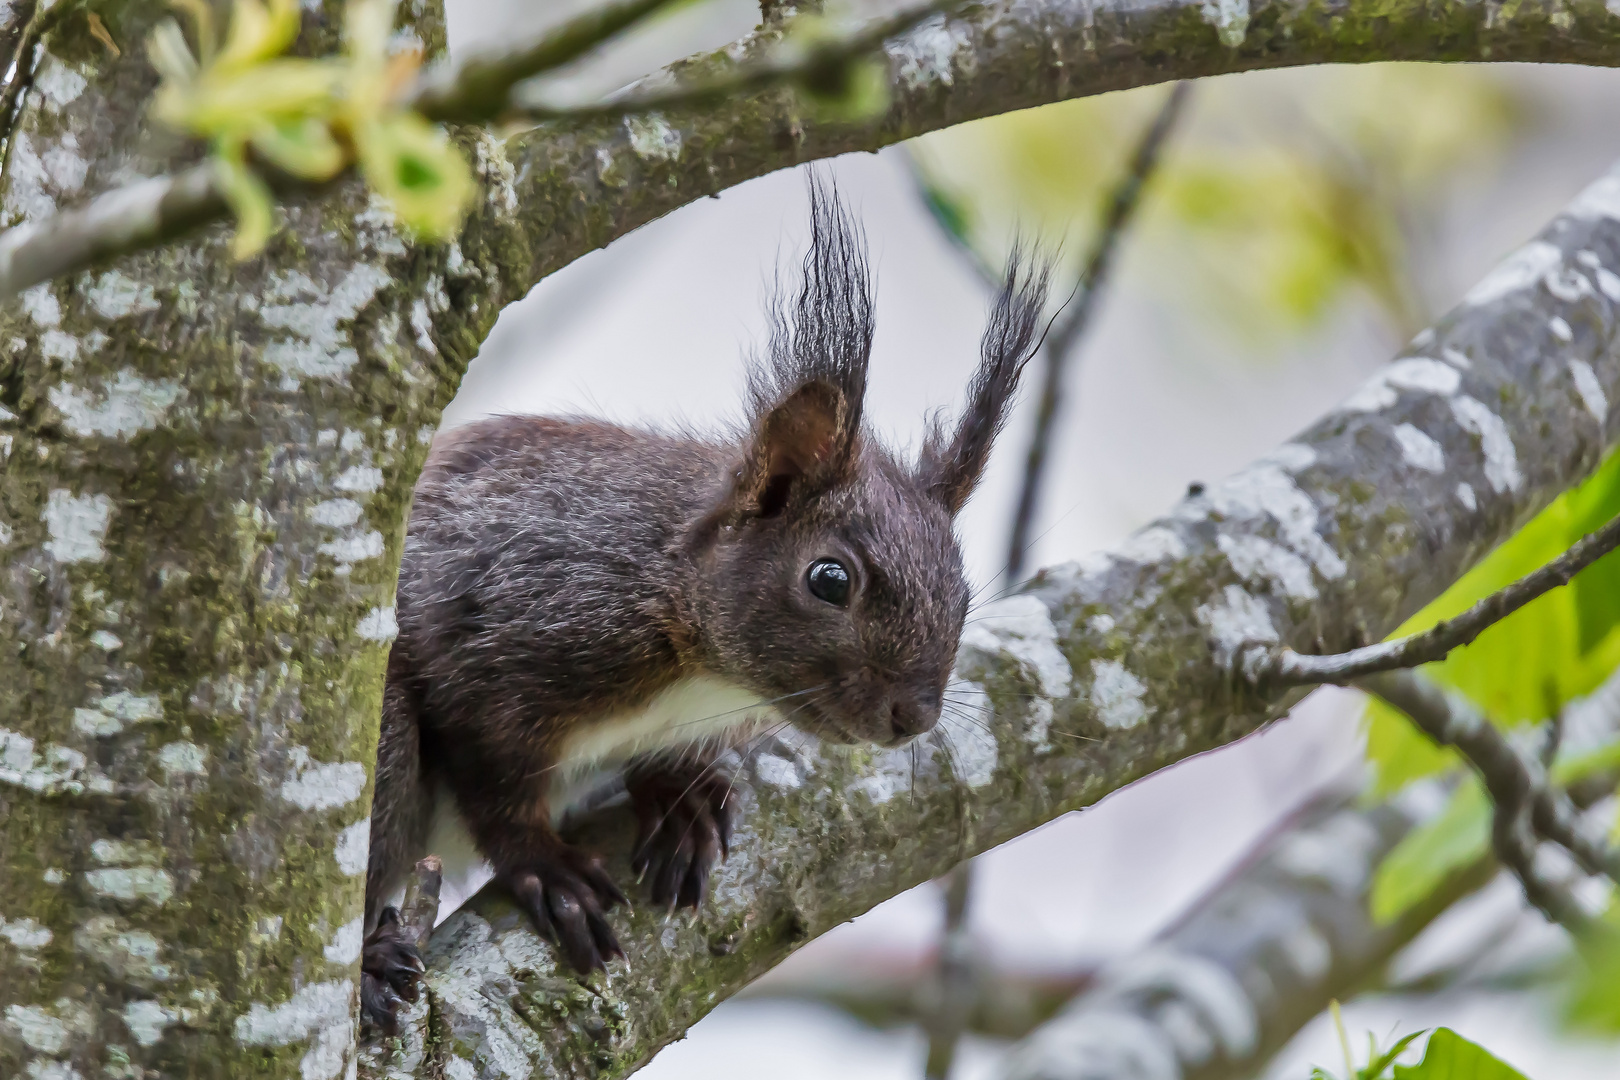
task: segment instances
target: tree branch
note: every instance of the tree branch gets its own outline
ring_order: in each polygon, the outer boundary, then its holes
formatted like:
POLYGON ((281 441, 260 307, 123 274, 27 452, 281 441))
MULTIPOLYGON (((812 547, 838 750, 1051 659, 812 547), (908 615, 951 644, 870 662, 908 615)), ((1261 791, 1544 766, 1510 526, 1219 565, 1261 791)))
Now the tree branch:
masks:
POLYGON ((1183 81, 1174 84, 1163 106, 1137 145, 1125 174, 1111 193, 1101 227, 1083 267, 1074 294, 1049 328, 1042 350, 1044 361, 1035 423, 1026 456, 1024 475, 1009 541, 1006 569, 1007 583, 1012 584, 1021 578, 1055 422, 1060 408, 1063 387, 1072 353, 1089 325, 1100 292, 1110 270, 1115 250, 1135 211, 1144 187, 1157 165, 1161 148, 1181 113, 1192 83, 1183 81))
POLYGON ((1561 556, 1480 601, 1461 614, 1420 633, 1332 655, 1304 655, 1285 648, 1272 649, 1262 646, 1243 660, 1242 667, 1251 678, 1272 681, 1280 685, 1350 684, 1376 673, 1407 669, 1445 658, 1452 650, 1468 645, 1484 631, 1547 592, 1568 584, 1579 572, 1620 546, 1620 517, 1579 541, 1561 556))
POLYGON ((1552 839, 1566 848, 1587 873, 1602 873, 1616 879, 1614 856, 1602 842, 1583 834, 1567 796, 1552 785, 1546 771, 1517 750, 1498 729, 1463 700, 1406 670, 1376 674, 1358 681, 1357 685, 1399 709, 1436 743, 1456 748, 1480 776, 1495 806, 1492 844, 1498 858, 1521 882, 1527 899, 1549 919, 1580 935, 1592 929, 1593 921, 1566 884, 1550 876, 1536 862, 1540 838, 1552 839))
MULTIPOLYGON (((625 1073, 803 941, 972 856, 1180 759, 1227 743, 1282 715, 1303 693, 1296 688, 1258 689, 1232 677, 1232 659, 1256 639, 1329 653, 1396 627, 1555 496, 1591 472, 1620 435, 1620 339, 1620 303, 1603 292, 1599 268, 1620 267, 1620 215, 1611 214, 1620 174, 1601 179, 1357 396, 1252 467, 1184 502, 1115 551, 1041 572, 1024 593, 974 612, 958 658, 953 708, 938 729, 909 749, 851 754, 787 733, 735 762, 740 818, 730 860, 717 872, 711 898, 693 921, 669 923, 646 909, 613 916, 633 976, 587 991, 559 970, 522 915, 491 889, 443 922, 430 946, 428 979, 440 1052, 464 1062, 455 1075, 503 1076, 514 1061, 541 1077, 569 1076, 606 1066, 625 1073), (1411 425, 1436 444, 1441 471, 1403 459, 1397 434, 1411 425), (1575 331, 1568 342, 1548 329, 1555 314, 1575 331)), ((579 839, 610 855, 612 871, 627 881, 631 823, 621 810, 590 820, 579 839)))

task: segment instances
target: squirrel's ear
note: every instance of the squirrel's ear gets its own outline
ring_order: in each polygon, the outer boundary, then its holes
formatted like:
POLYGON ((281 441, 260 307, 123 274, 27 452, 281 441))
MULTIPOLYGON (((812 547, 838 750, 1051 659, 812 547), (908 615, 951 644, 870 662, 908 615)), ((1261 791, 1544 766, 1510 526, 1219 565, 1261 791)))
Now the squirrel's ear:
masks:
POLYGON ((851 411, 837 387, 817 380, 801 386, 759 419, 755 426, 747 454, 733 494, 733 510, 767 518, 781 512, 795 487, 809 491, 825 490, 846 477, 852 467, 853 441, 844 437, 851 411))
POLYGON ((1009 257, 1004 282, 996 300, 981 345, 981 363, 969 387, 967 408, 953 431, 935 424, 925 438, 916 473, 925 490, 954 516, 961 509, 980 480, 994 441, 1006 422, 1023 367, 1039 346, 1041 318, 1045 306, 1050 274, 1049 264, 1027 259, 1017 245, 1009 257))

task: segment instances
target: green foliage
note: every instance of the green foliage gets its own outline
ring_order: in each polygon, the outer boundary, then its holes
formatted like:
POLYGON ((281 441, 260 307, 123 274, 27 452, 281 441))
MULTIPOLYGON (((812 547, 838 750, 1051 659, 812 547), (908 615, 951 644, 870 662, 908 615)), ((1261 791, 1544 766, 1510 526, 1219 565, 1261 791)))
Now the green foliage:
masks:
POLYGON ((220 185, 239 223, 232 250, 241 259, 261 251, 274 227, 272 192, 250 163, 250 155, 305 181, 324 181, 351 165, 351 151, 373 188, 388 200, 405 229, 434 240, 452 236, 474 192, 470 170, 441 132, 397 103, 421 62, 420 52, 386 53, 394 15, 391 0, 351 0, 347 8, 344 55, 317 59, 282 57, 297 35, 302 19, 298 0, 235 0, 225 40, 216 44, 210 7, 196 0, 179 5, 193 16, 199 53, 194 57, 179 26, 170 19, 157 26, 149 42, 149 57, 164 79, 151 105, 157 119, 209 141, 220 185))
POLYGON ((1598 929, 1578 944, 1579 966, 1571 986, 1566 1004, 1566 1018, 1572 1027, 1592 1033, 1611 1035, 1620 1032, 1620 917, 1612 906, 1598 929))
MULTIPOLYGON (((1524 1076, 1480 1047, 1447 1028, 1438 1028, 1430 1036, 1422 1061, 1414 1065, 1396 1064, 1396 1059, 1414 1041, 1424 1034, 1422 1030, 1404 1036, 1383 1053, 1371 1053, 1368 1065, 1354 1070, 1350 1080, 1527 1080, 1524 1076)), ((1328 1070, 1318 1067, 1312 1070, 1310 1080, 1337 1080, 1328 1070)))
MULTIPOLYGON (((1424 668, 1425 675, 1464 694, 1495 722, 1507 726, 1545 719, 1569 700, 1591 692, 1620 665, 1620 560, 1616 552, 1578 574, 1569 587, 1553 590, 1489 629, 1473 643, 1424 668)), ((1562 496, 1396 632, 1400 636, 1425 630, 1562 554, 1571 544, 1600 527, 1620 511, 1620 455, 1613 455, 1583 484, 1562 496)), ((1369 756, 1378 769, 1378 791, 1390 792, 1415 779, 1445 771, 1457 761, 1414 730, 1399 713, 1379 704, 1369 706, 1366 716, 1369 756)))
MULTIPOLYGON (((1248 346, 1318 328, 1354 295, 1369 298, 1402 338, 1427 321, 1426 305, 1414 280, 1422 262, 1413 242, 1439 217, 1451 189, 1499 155, 1522 112, 1495 75, 1485 70, 1413 64, 1377 64, 1205 80, 1199 83, 1193 114, 1168 147, 1140 226, 1163 290, 1198 301, 1207 318, 1242 333, 1248 346)), ((1013 228, 1036 226, 1050 234, 1092 231, 1104 195, 1122 173, 1129 152, 1163 100, 1164 88, 1150 88, 996 117, 918 139, 917 153, 933 185, 948 188, 955 200, 970 207, 973 240, 993 265, 1013 228)))
POLYGON ((1393 1080, 1526 1080, 1522 1074, 1448 1028, 1439 1028, 1431 1036, 1421 1063, 1412 1066, 1396 1065, 1393 1072, 1393 1080))
POLYGON ((1430 895, 1450 874, 1479 860, 1489 852, 1492 811, 1492 804, 1478 779, 1467 775, 1453 793, 1443 813, 1409 833, 1380 864, 1375 875, 1370 898, 1370 910, 1376 924, 1388 925, 1430 895))

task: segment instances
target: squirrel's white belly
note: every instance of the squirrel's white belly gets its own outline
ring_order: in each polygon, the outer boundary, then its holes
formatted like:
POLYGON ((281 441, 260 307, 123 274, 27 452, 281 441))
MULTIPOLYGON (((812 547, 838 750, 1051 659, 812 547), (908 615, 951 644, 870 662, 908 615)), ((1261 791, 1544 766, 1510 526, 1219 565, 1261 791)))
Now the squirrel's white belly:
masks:
MULTIPOLYGON (((752 727, 763 727, 779 715, 754 692, 714 676, 698 676, 673 683, 639 708, 611 714, 585 726, 564 743, 550 783, 549 798, 552 820, 556 821, 613 780, 624 763, 635 755, 709 740, 752 727)), ((441 859, 445 870, 439 918, 443 919, 489 879, 490 873, 446 790, 437 793, 427 850, 441 859)))

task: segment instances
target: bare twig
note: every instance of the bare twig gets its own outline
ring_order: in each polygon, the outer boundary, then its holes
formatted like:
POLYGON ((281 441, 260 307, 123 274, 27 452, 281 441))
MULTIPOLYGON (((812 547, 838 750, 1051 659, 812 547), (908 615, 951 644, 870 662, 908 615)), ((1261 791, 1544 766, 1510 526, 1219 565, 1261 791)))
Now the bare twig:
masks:
POLYGON ((674 1, 670 0, 626 0, 588 12, 562 24, 531 45, 496 54, 477 54, 464 63, 425 73, 413 100, 416 110, 432 121, 473 122, 500 116, 506 110, 514 84, 569 63, 674 1))
POLYGON ((431 854, 418 862, 408 883, 399 909, 401 922, 413 935, 418 948, 424 948, 437 920, 443 872, 441 859, 431 854))
POLYGON ((1560 557, 1473 605, 1466 611, 1421 633, 1337 654, 1316 656, 1262 646, 1251 649, 1241 665, 1251 680, 1276 686, 1351 683, 1372 674, 1410 668, 1444 658, 1450 651, 1468 644, 1490 627, 1550 590, 1568 584, 1575 575, 1620 545, 1620 516, 1599 530, 1583 538, 1560 557))
POLYGON ((923 1023, 928 1035, 928 1049, 925 1067, 925 1080, 944 1080, 950 1074, 957 1046, 970 1021, 977 988, 973 943, 967 919, 974 873, 972 860, 959 863, 945 878, 945 919, 937 970, 937 999, 923 1023))
POLYGON ((1368 676, 1355 684, 1406 714, 1420 729, 1438 744, 1456 748, 1478 773, 1495 806, 1492 844, 1499 860, 1521 881, 1527 900, 1551 920, 1576 933, 1585 933, 1594 923, 1567 886, 1544 873, 1536 863, 1540 834, 1565 846, 1587 872, 1610 873, 1613 857, 1599 842, 1581 836, 1575 824, 1575 812, 1566 795, 1552 786, 1544 769, 1517 750, 1502 733, 1459 698, 1408 671, 1391 671, 1368 676), (1544 829, 1546 823, 1555 823, 1555 829, 1544 829))
POLYGON ((873 21, 846 36, 812 44, 787 42, 759 60, 743 63, 720 76, 653 86, 637 85, 601 101, 572 106, 550 106, 540 103, 515 106, 511 112, 532 120, 586 119, 708 105, 734 95, 802 81, 811 82, 878 48, 883 42, 934 16, 958 7, 963 0, 927 0, 873 21))
POLYGON ((1137 145, 1125 174, 1111 192, 1104 218, 1071 299, 1049 329, 1042 352, 1044 357, 1042 381, 1035 422, 1026 457, 1024 475, 1009 541, 1005 572, 1008 585, 1019 580, 1027 554, 1029 535, 1041 489, 1069 362, 1078 342, 1088 328, 1097 298, 1107 278, 1117 246, 1139 203, 1141 193, 1157 165, 1162 146, 1176 123, 1191 87, 1191 82, 1176 82, 1161 109, 1137 145))

